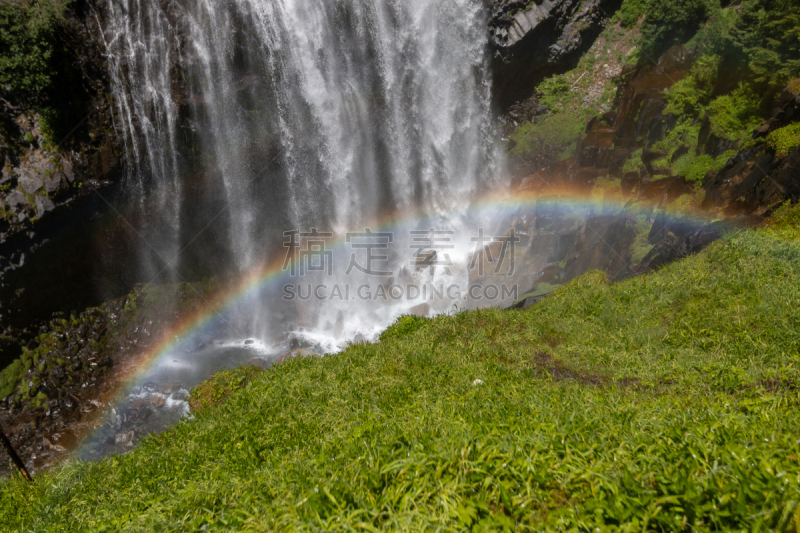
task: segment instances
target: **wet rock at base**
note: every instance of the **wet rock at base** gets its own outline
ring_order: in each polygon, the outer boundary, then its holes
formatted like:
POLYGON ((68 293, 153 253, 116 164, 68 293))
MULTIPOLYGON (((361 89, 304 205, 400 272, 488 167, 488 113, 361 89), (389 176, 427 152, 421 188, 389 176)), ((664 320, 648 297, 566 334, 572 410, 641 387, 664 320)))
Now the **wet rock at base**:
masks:
POLYGON ((134 433, 133 431, 129 431, 125 433, 119 433, 115 435, 114 439, 114 443, 118 445, 129 445, 133 442, 134 433))
POLYGON ((431 306, 427 303, 417 305, 409 310, 409 314, 419 317, 426 317, 430 315, 431 310, 431 306))
POLYGON ((321 355, 309 350, 300 348, 288 352, 280 357, 275 363, 277 365, 281 364, 296 358, 317 357, 321 357, 321 355))
POLYGON ((249 361, 248 360, 248 365, 250 365, 258 367, 264 369, 268 368, 271 364, 266 360, 262 358, 254 358, 249 361))

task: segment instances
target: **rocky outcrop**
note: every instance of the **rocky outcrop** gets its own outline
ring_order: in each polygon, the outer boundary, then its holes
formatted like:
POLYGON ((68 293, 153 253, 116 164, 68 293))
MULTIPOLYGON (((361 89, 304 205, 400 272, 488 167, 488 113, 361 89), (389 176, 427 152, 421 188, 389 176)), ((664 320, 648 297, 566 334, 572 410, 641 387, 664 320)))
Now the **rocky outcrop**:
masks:
MULTIPOLYGON (((707 176, 703 184, 706 191, 703 207, 707 209, 717 209, 730 216, 749 215, 767 215, 786 201, 797 203, 800 199, 800 146, 788 154, 780 154, 763 142, 754 147, 740 152, 728 162, 720 172, 707 176)), ((794 82, 782 92, 777 109, 771 118, 754 131, 754 139, 763 141, 770 133, 797 120, 800 115, 800 84, 794 82)))
MULTIPOLYGON (((142 364, 142 356, 164 342, 165 336, 184 315, 196 313, 208 294, 199 295, 180 286, 151 286, 144 288, 138 287, 131 294, 71 316, 59 315, 23 340, 25 346, 20 345, 21 336, 10 339, 0 335, 0 353, 13 352, 22 356, 0 373, 0 424, 29 469, 34 472, 63 460, 80 445, 85 438, 99 429, 101 438, 84 450, 93 454, 98 448, 123 453, 139 434, 139 425, 164 405, 166 398, 183 399, 187 391, 174 385, 144 383, 138 392, 141 398, 115 413, 111 411, 122 388, 142 364)), ((8 473, 4 462, 0 467, 0 477, 8 473)))
POLYGON ((104 197, 111 198, 111 191, 121 178, 121 148, 115 132, 108 86, 103 44, 92 5, 86 1, 79 1, 72 4, 57 32, 54 59, 57 69, 52 80, 57 89, 52 104, 58 116, 57 123, 46 125, 38 114, 4 100, 0 105, 1 122, 0 133, 0 303, 0 330, 15 319, 18 325, 32 316, 47 317, 54 309, 46 306, 36 311, 28 302, 55 302, 49 282, 51 278, 81 286, 80 276, 74 280, 65 279, 71 272, 78 274, 85 259, 76 254, 92 236, 85 232, 70 231, 78 223, 83 225, 108 209, 93 193, 100 188, 104 197), (66 247, 61 237, 68 234, 72 242, 66 247))
MULTIPOLYGON (((742 141, 744 147, 718 171, 710 170, 701 180, 675 175, 676 161, 687 155, 717 157, 737 148, 738 142, 719 138, 713 134, 708 115, 697 118, 693 125, 701 129, 697 141, 679 146, 668 154, 659 143, 675 129, 680 119, 666 112, 665 93, 672 85, 688 76, 697 58, 696 50, 676 45, 654 63, 643 63, 623 70, 613 108, 589 120, 571 158, 561 161, 552 157, 527 170, 534 175, 516 175, 514 182, 519 194, 556 198, 563 192, 570 198, 576 196, 597 198, 598 194, 610 195, 613 216, 597 212, 589 213, 579 230, 560 231, 557 219, 545 223, 553 235, 546 241, 537 226, 529 230, 532 239, 547 256, 530 268, 538 272, 533 287, 518 304, 523 307, 534 304, 549 290, 592 269, 605 270, 613 280, 646 273, 698 252, 721 237, 730 228, 758 225, 783 203, 800 201, 800 147, 790 150, 788 154, 779 154, 766 139, 772 132, 796 122, 800 114, 800 81, 791 83, 781 95, 774 115, 753 132, 753 141, 742 141), (694 210, 706 211, 706 218, 724 219, 717 223, 705 225, 694 218, 681 215, 694 210), (625 171, 624 164, 638 160, 640 170, 625 171), (679 199, 682 207, 672 206, 679 199)), ((517 122, 538 120, 539 110, 534 99, 513 106, 506 115, 517 122)), ((542 218, 537 211, 525 216, 542 218)))
POLYGON ((495 0, 491 7, 490 40, 494 51, 493 66, 495 98, 501 109, 506 109, 515 102, 524 100, 532 94, 537 83, 553 73, 562 72, 574 67, 583 51, 589 48, 602 29, 604 22, 621 6, 621 0, 495 0))

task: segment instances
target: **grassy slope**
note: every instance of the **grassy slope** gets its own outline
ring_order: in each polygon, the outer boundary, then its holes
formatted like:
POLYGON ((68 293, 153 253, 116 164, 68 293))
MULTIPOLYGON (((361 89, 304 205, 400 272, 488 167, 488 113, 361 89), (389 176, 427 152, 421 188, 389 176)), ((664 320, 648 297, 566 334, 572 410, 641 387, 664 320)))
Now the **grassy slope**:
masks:
POLYGON ((19 480, 4 482, 0 496, 2 530, 188 530, 357 529, 501 529, 565 529, 616 526, 625 531, 775 527, 800 531, 800 420, 798 402, 800 331, 800 209, 784 212, 773 229, 731 235, 699 255, 672 265, 657 273, 609 286, 601 273, 589 273, 526 311, 486 310, 399 324, 378 344, 355 345, 341 354, 318 360, 296 360, 259 375, 219 405, 145 443, 128 455, 93 464, 74 464, 40 476, 32 487, 19 480))

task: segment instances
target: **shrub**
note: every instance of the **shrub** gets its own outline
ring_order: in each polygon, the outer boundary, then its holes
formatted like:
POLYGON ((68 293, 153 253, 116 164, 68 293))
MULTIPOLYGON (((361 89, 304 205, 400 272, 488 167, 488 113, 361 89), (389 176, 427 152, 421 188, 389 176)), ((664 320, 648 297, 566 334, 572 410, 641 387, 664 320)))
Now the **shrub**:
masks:
POLYGON ((749 69, 753 76, 754 81, 768 91, 777 93, 792 79, 800 76, 800 5, 794 0, 744 0, 736 26, 731 33, 731 43, 742 51, 747 58, 749 69))
POLYGON ((783 156, 787 155, 800 145, 800 121, 776 130, 770 133, 767 138, 767 143, 771 148, 775 150, 778 155, 783 156))
POLYGON ((703 53, 710 54, 722 54, 729 50, 731 45, 732 33, 738 22, 737 10, 731 9, 725 9, 723 10, 715 11, 703 27, 700 28, 694 38, 689 41, 689 46, 697 46, 703 53))
POLYGON ((541 93, 541 97, 540 101, 551 111, 555 111, 559 108, 559 104, 563 105, 566 99, 571 92, 571 86, 565 76, 561 75, 557 75, 550 78, 546 79, 539 85, 538 89, 541 93))
POLYGON ((0 372, 0 399, 5 398, 14 392, 19 381, 26 374, 26 369, 24 365, 20 360, 16 360, 0 372))
POLYGON ((672 46, 684 43, 696 33, 700 26, 715 10, 719 10, 719 0, 674 0, 670 2, 665 2, 661 0, 648 0, 645 21, 643 25, 641 47, 644 53, 655 59, 665 51, 672 46))
POLYGON ((673 168, 674 173, 684 178, 688 181, 694 182, 701 181, 709 171, 714 171, 716 172, 722 169, 730 158, 736 155, 736 151, 731 150, 724 153, 716 158, 706 154, 700 156, 696 156, 688 154, 683 156, 676 161, 673 168))
POLYGON ((701 92, 700 96, 701 100, 710 97, 717 82, 721 60, 721 56, 714 54, 707 54, 700 57, 693 66, 691 72, 691 76, 696 81, 697 89, 701 92))
POLYGON ((751 87, 743 85, 730 94, 721 96, 710 103, 708 110, 712 132, 719 137, 730 140, 739 140, 749 135, 752 129, 758 126, 762 120, 759 116, 760 100, 751 87))
POLYGON ((40 105, 45 98, 51 83, 54 69, 51 60, 53 53, 56 26, 62 20, 65 9, 70 0, 40 0, 36 2, 29 2, 22 0, 11 0, 0 3, 0 94, 24 105, 40 105))
POLYGON ((665 96, 667 103, 664 113, 680 116, 695 114, 698 109, 699 104, 698 97, 699 92, 696 80, 691 75, 681 80, 680 80, 670 87, 665 96))
POLYGON ((629 28, 637 24, 640 18, 644 15, 647 8, 647 0, 625 0, 615 15, 615 19, 625 28, 629 28))
POLYGON ((516 144, 510 152, 513 155, 525 154, 544 149, 548 147, 563 150, 562 155, 571 154, 574 150, 576 141, 584 131, 586 119, 582 114, 567 111, 538 118, 536 123, 527 123, 522 125, 509 136, 516 144))

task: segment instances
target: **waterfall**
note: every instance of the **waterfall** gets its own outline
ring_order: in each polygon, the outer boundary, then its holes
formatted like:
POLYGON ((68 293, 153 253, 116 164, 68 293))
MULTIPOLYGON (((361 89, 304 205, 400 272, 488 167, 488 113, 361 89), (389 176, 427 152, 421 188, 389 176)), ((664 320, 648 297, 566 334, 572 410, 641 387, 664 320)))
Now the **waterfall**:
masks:
MULTIPOLYGON (((229 258, 234 269, 245 271, 281 249, 283 231, 319 227, 339 233, 359 228, 381 216, 417 208, 426 213, 451 213, 466 205, 474 192, 490 185, 502 161, 494 141, 486 40, 487 16, 482 0, 184 0, 118 0, 108 3, 103 16, 118 128, 123 136, 129 164, 128 187, 149 213, 141 218, 150 247, 164 258, 173 258, 201 230, 213 233, 213 253, 229 258)), ((144 262, 148 274, 164 267, 144 262)), ((144 253, 153 262, 153 250, 144 253)))

